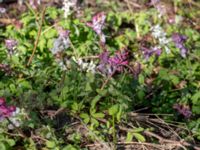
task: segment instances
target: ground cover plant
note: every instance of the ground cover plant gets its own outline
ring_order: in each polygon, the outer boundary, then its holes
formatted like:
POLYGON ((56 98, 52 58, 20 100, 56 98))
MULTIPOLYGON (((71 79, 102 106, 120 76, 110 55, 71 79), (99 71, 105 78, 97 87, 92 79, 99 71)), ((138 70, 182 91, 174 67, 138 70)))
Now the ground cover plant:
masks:
POLYGON ((170 149, 200 149, 200 23, 200 2, 193 0, 131 0, 117 0, 113 1, 103 0, 64 0, 60 1, 36 0, 20 1, 0 1, 0 104, 0 150, 14 149, 19 150, 71 150, 138 149, 166 150, 170 149))

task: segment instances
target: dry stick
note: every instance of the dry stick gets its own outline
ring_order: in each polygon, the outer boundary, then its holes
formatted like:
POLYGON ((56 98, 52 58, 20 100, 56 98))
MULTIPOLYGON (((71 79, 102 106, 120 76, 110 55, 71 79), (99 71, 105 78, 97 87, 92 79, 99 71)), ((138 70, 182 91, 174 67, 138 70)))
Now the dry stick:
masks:
MULTIPOLYGON (((104 82, 101 87, 101 90, 103 90, 108 82, 116 72, 117 71, 116 68, 110 76, 109 74, 109 76, 104 82)), ((134 72, 134 70, 128 65, 117 65, 116 67, 120 66, 124 66, 128 68, 133 74, 134 72)))
POLYGON ((118 146, 123 145, 143 145, 150 146, 156 148, 164 150, 162 148, 167 146, 163 145, 155 144, 152 143, 142 142, 118 142, 117 144, 118 146))
POLYGON ((7 117, 6 116, 7 121, 11 124, 12 124, 12 125, 17 131, 20 135, 21 137, 26 138, 27 137, 20 128, 19 128, 7 117))
POLYGON ((45 6, 42 12, 42 18, 41 22, 37 36, 37 38, 34 45, 33 51, 28 61, 27 66, 29 66, 32 61, 33 58, 38 44, 42 29, 42 26, 44 21, 46 8, 45 6))
POLYGON ((100 89, 103 90, 108 82, 112 77, 115 73, 116 71, 115 69, 112 74, 104 81, 100 89))
MULTIPOLYGON (((196 150, 200 150, 200 147, 193 145, 192 144, 185 141, 184 140, 176 141, 166 139, 152 132, 148 131, 144 131, 143 133, 147 136, 153 137, 159 140, 160 143, 166 143, 178 146, 183 148, 184 146, 184 148, 187 147, 191 147, 195 149, 196 150)), ((133 130, 123 127, 119 126, 119 130, 120 129, 123 131, 130 132, 133 130)))

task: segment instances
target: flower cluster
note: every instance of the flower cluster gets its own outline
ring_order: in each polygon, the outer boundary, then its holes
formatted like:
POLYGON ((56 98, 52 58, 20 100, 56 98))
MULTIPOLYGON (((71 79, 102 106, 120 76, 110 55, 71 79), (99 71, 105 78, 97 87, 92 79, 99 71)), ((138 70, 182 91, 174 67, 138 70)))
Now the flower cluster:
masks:
POLYGON ((174 33, 172 36, 172 39, 176 46, 180 51, 181 56, 184 58, 185 58, 188 50, 185 48, 184 43, 187 39, 187 37, 178 33, 174 33))
POLYGON ((152 55, 159 56, 161 55, 162 51, 160 48, 156 47, 150 49, 143 47, 142 46, 142 51, 145 58, 146 60, 150 59, 148 58, 152 56, 152 55))
POLYGON ((83 70, 87 72, 95 73, 96 71, 96 64, 95 66, 94 61, 86 62, 84 62, 81 58, 77 59, 74 57, 72 57, 73 61, 77 63, 81 70, 83 70))
POLYGON ((100 58, 100 63, 98 67, 98 70, 104 74, 109 75, 111 75, 116 72, 121 72, 123 71, 125 66, 128 65, 129 61, 128 63, 128 52, 127 50, 123 50, 121 51, 117 51, 114 56, 110 57, 108 51, 104 51, 101 55, 100 53, 99 60, 100 58))
POLYGON ((71 13, 71 9, 76 7, 77 1, 78 0, 64 0, 63 3, 63 7, 62 8, 64 11, 64 17, 67 18, 71 13))
POLYGON ((165 48, 166 53, 170 53, 170 50, 167 45, 170 41, 171 43, 171 39, 167 38, 166 36, 166 32, 164 32, 164 30, 159 26, 161 25, 155 25, 157 26, 153 26, 151 30, 152 30, 152 36, 156 39, 158 40, 160 46, 165 48))
POLYGON ((12 55, 13 54, 16 47, 18 43, 16 40, 12 39, 6 39, 5 42, 5 44, 9 54, 12 55))
POLYGON ((0 15, 5 13, 6 11, 6 9, 2 7, 0 7, 0 15))
POLYGON ((7 75, 11 75, 12 73, 12 71, 9 65, 5 64, 0 64, 0 71, 4 72, 6 76, 7 75))
POLYGON ((35 9, 41 4, 41 0, 29 0, 29 3, 32 8, 35 9))
POLYGON ((106 41, 105 36, 102 30, 104 26, 105 22, 106 16, 104 12, 101 12, 99 13, 94 16, 93 15, 92 22, 88 22, 87 25, 88 26, 92 28, 97 34, 100 38, 100 40, 101 44, 102 44, 104 45, 106 41))
POLYGON ((184 105, 180 104, 176 104, 172 107, 175 109, 186 118, 190 118, 192 114, 192 112, 190 110, 189 106, 184 105))
POLYGON ((12 130, 13 129, 16 127, 19 127, 22 123, 22 117, 23 117, 27 114, 24 111, 24 109, 21 109, 17 107, 13 106, 7 106, 7 105, 4 98, 0 98, 0 120, 1 122, 6 121, 8 121, 4 119, 7 118, 9 119, 9 122, 7 122, 8 124, 8 129, 12 130))
POLYGON ((70 47, 70 41, 69 36, 70 32, 71 31, 67 30, 60 29, 59 33, 59 37, 56 39, 55 40, 53 46, 54 47, 50 50, 54 56, 55 55, 58 54, 62 52, 68 48, 70 47))
POLYGON ((4 120, 5 118, 10 117, 13 115, 16 110, 16 107, 14 106, 7 106, 4 98, 0 98, 0 121, 4 120))
POLYGON ((9 118, 11 122, 11 123, 8 124, 8 129, 12 130, 16 127, 18 127, 22 125, 25 115, 26 117, 27 115, 24 110, 25 109, 21 109, 17 107, 16 108, 15 112, 13 112, 13 115, 9 118))
POLYGON ((167 11, 167 7, 163 4, 162 4, 160 0, 151 0, 150 5, 153 5, 157 10, 159 14, 158 17, 165 16, 166 15, 168 10, 167 11))

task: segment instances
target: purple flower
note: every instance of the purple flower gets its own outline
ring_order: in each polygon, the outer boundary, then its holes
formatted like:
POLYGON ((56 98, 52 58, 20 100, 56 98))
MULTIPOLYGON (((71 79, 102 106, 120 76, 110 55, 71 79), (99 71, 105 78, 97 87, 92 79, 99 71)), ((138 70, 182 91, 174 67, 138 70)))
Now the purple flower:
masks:
POLYGON ((190 110, 189 106, 184 105, 180 104, 176 104, 172 107, 175 109, 182 115, 186 118, 190 118, 192 114, 192 112, 190 110))
POLYGON ((187 39, 187 37, 178 33, 174 33, 172 36, 172 39, 176 46, 180 51, 181 56, 185 58, 188 51, 186 47, 185 49, 184 43, 187 39))
POLYGON ((0 106, 4 104, 5 104, 5 99, 1 97, 0 98, 0 106))
POLYGON ((154 5, 160 2, 160 0, 151 0, 150 5, 154 5))
POLYGON ((144 56, 147 61, 152 55, 159 56, 161 55, 162 51, 160 48, 155 47, 150 49, 143 47, 142 46, 142 51, 144 56))
POLYGON ((50 51, 51 51, 53 55, 54 55, 58 54, 62 52, 68 48, 70 47, 70 40, 69 36, 70 32, 69 30, 65 30, 61 28, 58 28, 59 36, 58 38, 54 40, 53 47, 50 51))
POLYGON ((6 11, 6 9, 2 7, 0 7, 0 14, 4 14, 6 11))
POLYGON ((14 50, 18 43, 16 40, 12 39, 7 39, 6 41, 5 39, 5 44, 7 49, 8 49, 9 54, 13 54, 14 52, 14 50))
POLYGON ((2 120, 7 117, 11 117, 12 116, 16 109, 16 107, 14 106, 7 106, 4 98, 0 98, 0 120, 2 120))
POLYGON ((125 65, 128 65, 128 59, 127 61, 128 55, 128 51, 124 50, 122 51, 120 51, 116 52, 116 54, 108 60, 109 64, 115 68, 117 70, 115 71, 122 72, 125 65))
POLYGON ((39 5, 41 4, 41 0, 29 0, 29 3, 33 9, 36 9, 38 6, 39 5))
POLYGON ((104 74, 111 75, 116 72, 121 72, 123 71, 125 66, 128 65, 129 61, 128 63, 128 51, 124 50, 120 51, 117 51, 114 56, 110 57, 108 51, 105 51, 99 56, 100 62, 99 66, 96 68, 100 69, 98 70, 104 74))
POLYGON ((61 27, 57 27, 58 33, 59 31, 59 36, 64 38, 69 37, 70 31, 68 30, 66 30, 61 27))
POLYGON ((101 43, 105 43, 105 36, 102 31, 103 27, 105 23, 106 15, 105 16, 104 12, 101 12, 99 13, 94 16, 93 15, 92 22, 88 22, 87 25, 88 26, 92 28, 97 34, 98 36, 99 34, 100 38, 101 43))
POLYGON ((9 65, 5 64, 0 64, 0 71, 4 72, 6 75, 11 75, 12 73, 12 71, 9 65))

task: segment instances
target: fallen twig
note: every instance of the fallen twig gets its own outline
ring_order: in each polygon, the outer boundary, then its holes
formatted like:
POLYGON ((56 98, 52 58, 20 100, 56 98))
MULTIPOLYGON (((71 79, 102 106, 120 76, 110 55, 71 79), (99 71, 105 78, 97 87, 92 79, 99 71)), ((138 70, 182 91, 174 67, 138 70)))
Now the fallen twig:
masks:
POLYGON ((35 42, 33 50, 31 55, 28 61, 27 66, 29 66, 32 61, 33 58, 38 44, 39 43, 39 39, 41 35, 42 27, 44 21, 46 9, 46 8, 45 6, 42 12, 42 15, 41 22, 38 32, 36 41, 35 42))

